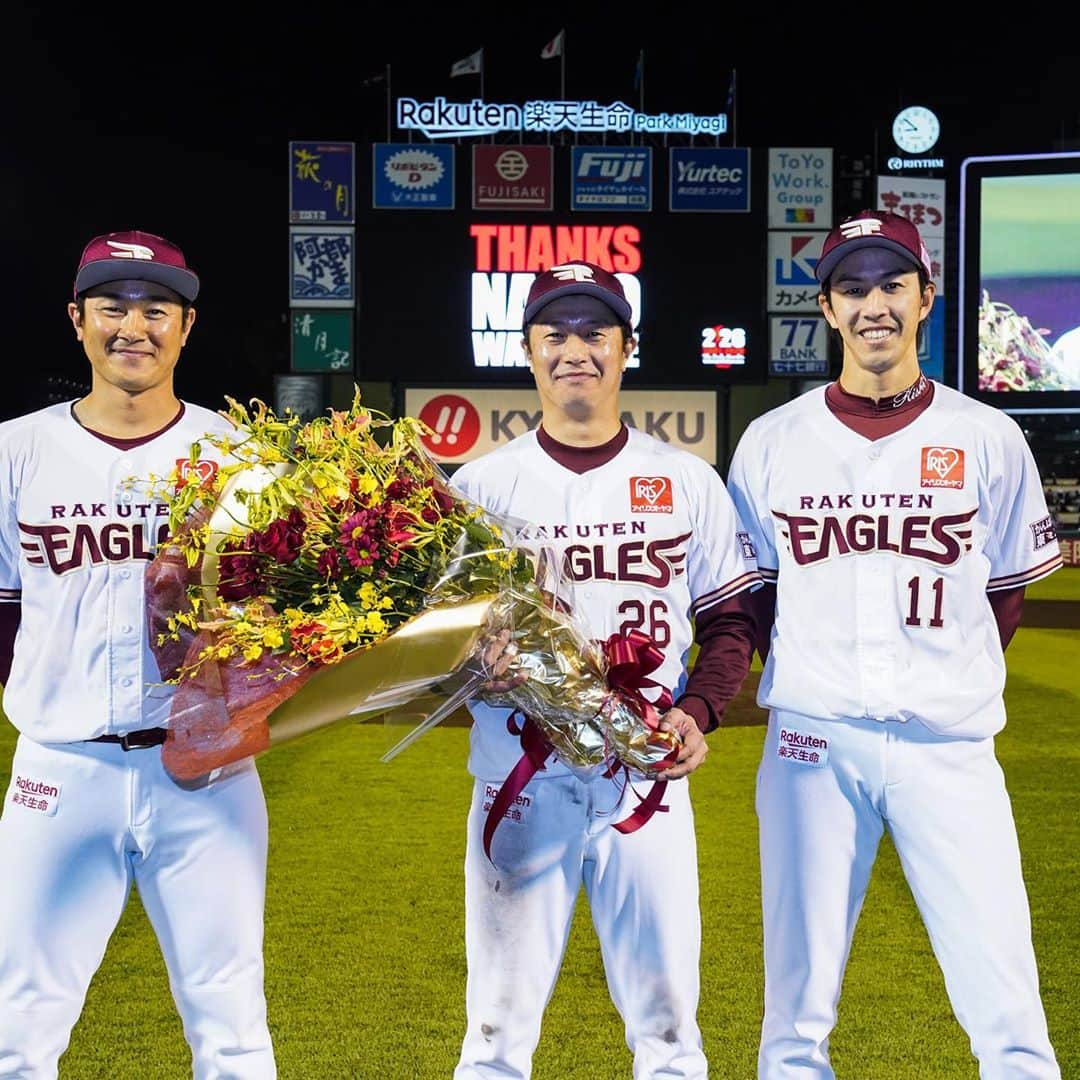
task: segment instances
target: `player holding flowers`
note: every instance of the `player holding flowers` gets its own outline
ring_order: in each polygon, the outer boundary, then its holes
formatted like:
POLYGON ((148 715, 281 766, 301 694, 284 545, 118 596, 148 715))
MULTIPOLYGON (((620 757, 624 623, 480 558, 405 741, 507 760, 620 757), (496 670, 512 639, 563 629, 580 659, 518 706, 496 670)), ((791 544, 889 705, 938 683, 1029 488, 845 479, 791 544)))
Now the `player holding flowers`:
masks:
POLYGON ((538 274, 527 299, 523 342, 542 402, 542 426, 454 473, 453 485, 491 512, 531 522, 523 539, 555 548, 573 611, 599 640, 647 634, 661 659, 648 692, 682 742, 676 761, 665 771, 664 810, 635 829, 639 778, 582 777, 538 746, 511 711, 474 701, 469 768, 475 779, 465 859, 468 1026, 454 1080, 529 1076, 543 1013, 559 971, 578 891, 584 885, 600 942, 611 996, 625 1023, 636 1076, 706 1077, 707 1066, 697 1021, 700 937, 696 845, 687 776, 702 764, 709 750, 703 734, 714 729, 747 673, 753 632, 743 605, 758 581, 753 553, 719 477, 705 462, 622 425, 617 400, 623 369, 632 349, 631 310, 616 276, 593 264, 575 261, 538 274), (523 759, 537 770, 501 820, 488 856, 484 832, 504 781, 523 759), (688 679, 685 658, 695 637, 701 651, 688 679))

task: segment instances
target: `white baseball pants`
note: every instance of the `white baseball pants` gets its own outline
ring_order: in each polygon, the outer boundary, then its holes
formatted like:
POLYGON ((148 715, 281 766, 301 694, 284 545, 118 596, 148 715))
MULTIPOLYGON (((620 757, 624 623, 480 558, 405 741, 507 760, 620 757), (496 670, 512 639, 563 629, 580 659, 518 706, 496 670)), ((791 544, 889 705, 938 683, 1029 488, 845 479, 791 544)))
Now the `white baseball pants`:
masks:
MULTIPOLYGON (((624 1023, 635 1080, 673 1077, 703 1079, 708 1073, 696 1016, 699 994, 700 921, 696 841, 687 780, 669 782, 664 800, 670 810, 656 813, 636 832, 624 836, 610 826, 638 806, 628 788, 619 805, 619 788, 602 777, 587 783, 574 776, 533 778, 494 834, 491 864, 482 848, 485 808, 500 785, 477 780, 469 816, 465 868, 467 983, 467 1030, 454 1080, 529 1078, 544 1011, 558 976, 579 891, 584 886, 601 949, 609 992, 624 1023)), ((585 1050, 606 1061, 604 1047, 586 1044, 585 1050)), ((644 797, 651 782, 635 782, 644 797)))
POLYGON ((195 1080, 272 1080, 276 1075, 263 988, 262 938, 267 848, 267 813, 258 776, 253 762, 208 786, 193 790, 180 788, 162 768, 160 747, 125 751, 117 744, 80 743, 42 745, 20 736, 0 826, 0 861, 6 884, 0 890, 0 1078, 7 1080, 54 1080, 89 985, 135 883, 161 948, 192 1059, 195 1080))
POLYGON ((1060 1073, 1048 1037, 1031 938, 1029 911, 1011 805, 991 738, 972 740, 941 738, 917 722, 825 721, 775 712, 770 718, 757 784, 765 959, 765 1009, 759 1058, 759 1080, 822 1080, 834 1077, 827 1050, 851 942, 883 830, 889 831, 942 972, 954 1013, 969 1037, 983 1080, 1058 1080, 1060 1073))

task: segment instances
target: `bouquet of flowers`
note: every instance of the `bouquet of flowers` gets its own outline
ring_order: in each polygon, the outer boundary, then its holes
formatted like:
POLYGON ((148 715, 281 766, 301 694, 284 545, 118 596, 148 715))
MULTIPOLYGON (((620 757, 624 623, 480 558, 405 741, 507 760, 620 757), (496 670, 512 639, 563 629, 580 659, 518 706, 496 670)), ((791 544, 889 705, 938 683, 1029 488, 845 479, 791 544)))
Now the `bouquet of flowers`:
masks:
POLYGON ((982 290, 979 311, 978 361, 979 369, 978 389, 993 391, 1026 390, 1055 390, 1072 388, 1071 382, 1059 368, 1060 360, 1044 336, 1048 331, 1036 330, 1025 316, 1020 315, 1005 303, 991 300, 988 291, 982 290))
POLYGON ((387 761, 472 696, 514 708, 525 718, 523 757, 535 770, 552 750, 575 771, 630 769, 646 774, 665 767, 678 753, 678 735, 659 729, 657 708, 642 694, 662 657, 644 634, 593 642, 559 598, 557 559, 515 542, 518 524, 491 515, 456 492, 419 438, 426 428, 413 418, 392 420, 361 406, 358 392, 350 408, 303 423, 296 416, 277 417, 263 402, 229 402, 230 435, 206 435, 192 450, 192 467, 210 443, 220 463, 209 479, 194 468, 169 478, 156 492, 169 506, 169 534, 147 571, 148 618, 162 678, 175 685, 163 761, 176 780, 193 780, 289 739, 351 716, 382 713, 420 700, 432 704, 422 721, 383 758, 387 761), (494 681, 483 654, 498 639, 513 653, 512 678, 494 681))

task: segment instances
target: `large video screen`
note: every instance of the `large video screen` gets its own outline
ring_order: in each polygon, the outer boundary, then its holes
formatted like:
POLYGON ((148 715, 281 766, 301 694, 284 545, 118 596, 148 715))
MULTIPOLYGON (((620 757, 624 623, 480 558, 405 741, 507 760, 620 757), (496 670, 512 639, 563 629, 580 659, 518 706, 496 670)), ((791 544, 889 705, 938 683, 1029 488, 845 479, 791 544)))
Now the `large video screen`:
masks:
POLYGON ((960 347, 959 384, 964 393, 1014 413, 1080 412, 1080 153, 967 158, 961 172, 960 293, 959 331, 960 347))

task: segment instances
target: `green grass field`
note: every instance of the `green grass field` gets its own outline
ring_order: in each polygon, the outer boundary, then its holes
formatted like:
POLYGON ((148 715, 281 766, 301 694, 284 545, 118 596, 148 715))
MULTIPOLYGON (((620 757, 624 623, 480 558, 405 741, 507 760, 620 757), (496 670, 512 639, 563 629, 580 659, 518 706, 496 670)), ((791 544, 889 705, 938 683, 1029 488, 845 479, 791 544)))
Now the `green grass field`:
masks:
POLYGON ((1080 601, 1080 568, 1070 567, 1065 567, 1028 587, 1025 591, 1025 597, 1038 600, 1047 600, 1080 601))
MULTIPOLYGON (((463 828, 471 784, 465 771, 467 732, 463 727, 438 727, 388 764, 378 758, 403 731, 378 724, 341 724, 274 750, 259 759, 272 822, 266 921, 267 995, 282 1080, 369 1078, 449 1078, 464 1029, 463 828)), ((1046 1011, 1064 1076, 1080 1076, 1080 1039, 1075 1018, 1080 1002, 1080 755, 1074 726, 1080 702, 1080 631, 1021 628, 1009 651, 1008 722, 997 748, 1009 782, 1024 856, 1046 1011)), ((692 780, 698 826, 704 939, 700 1019, 713 1078, 752 1080, 762 998, 759 898, 753 789, 764 728, 741 725, 714 734, 709 762, 692 780)), ((977 1075, 965 1037, 952 1016, 937 965, 888 840, 881 849, 849 964, 833 1047, 834 1066, 841 1080, 940 1080, 977 1075)), ((66 1080, 176 1080, 190 1075, 189 1059, 169 993, 160 954, 138 899, 133 896, 94 981, 59 1074, 66 1080)), ((539 1080, 626 1080, 631 1072, 621 1026, 608 997, 585 903, 578 910, 560 982, 548 1010, 533 1075, 539 1080)), ((0 724, 0 780, 6 785, 14 732, 0 724)), ((671 917, 682 917, 678 883, 672 882, 671 917)), ((212 907, 213 896, 192 899, 212 907)))

